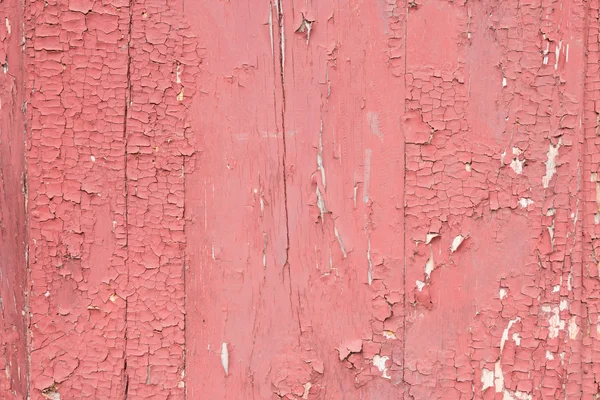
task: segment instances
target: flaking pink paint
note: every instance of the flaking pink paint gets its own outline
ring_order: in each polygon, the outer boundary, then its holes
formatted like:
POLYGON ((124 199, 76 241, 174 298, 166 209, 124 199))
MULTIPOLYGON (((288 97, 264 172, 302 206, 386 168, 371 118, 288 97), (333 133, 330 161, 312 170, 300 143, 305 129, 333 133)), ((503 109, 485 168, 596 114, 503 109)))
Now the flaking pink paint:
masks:
POLYGON ((600 220, 598 129, 600 106, 598 27, 600 7, 597 0, 503 1, 390 0, 337 2, 161 0, 3 0, 5 27, 0 28, 0 113, 1 241, 0 390, 1 399, 281 399, 594 399, 600 387, 598 239, 600 220))

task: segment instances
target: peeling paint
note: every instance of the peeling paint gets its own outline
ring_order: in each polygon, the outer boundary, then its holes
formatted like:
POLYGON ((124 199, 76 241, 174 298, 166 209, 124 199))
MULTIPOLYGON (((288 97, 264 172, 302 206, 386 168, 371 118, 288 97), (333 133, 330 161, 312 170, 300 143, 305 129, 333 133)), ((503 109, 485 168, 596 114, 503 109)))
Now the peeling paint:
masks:
POLYGON ((517 158, 514 158, 511 162, 510 166, 516 174, 522 174, 523 172, 524 161, 517 158))
POLYGON ((576 322, 576 318, 574 315, 569 321, 568 329, 569 335, 569 337, 572 341, 576 339, 579 332, 579 328, 576 322))
POLYGON ((310 36, 312 28, 312 24, 314 23, 314 20, 308 20, 302 13, 302 21, 300 25, 296 31, 298 33, 305 33, 306 35, 306 42, 308 46, 308 44, 310 40, 310 36))
POLYGON ((506 297, 507 293, 507 290, 503 288, 501 288, 499 292, 499 296, 500 300, 501 300, 506 297))
POLYGON ((343 258, 347 258, 347 254, 341 237, 338 230, 336 226, 334 224, 334 233, 336 238, 337 238, 340 248, 340 249, 342 252, 343 258))
POLYGON ((547 152, 546 171, 544 178, 543 176, 542 183, 544 188, 548 188, 550 182, 552 178, 556 172, 556 159, 558 155, 562 142, 562 138, 560 138, 557 144, 554 147, 551 143, 547 152))
POLYGON ((385 379, 391 379, 391 377, 389 374, 387 366, 386 368, 386 363, 389 359, 389 357, 385 356, 375 355, 373 358, 373 365, 378 368, 378 370, 382 373, 381 376, 385 379))
POLYGON ((429 233, 426 235, 426 239, 425 244, 430 244, 432 240, 440 236, 439 234, 435 233, 429 233))
POLYGON ((557 306, 543 306, 542 311, 550 315, 548 318, 549 330, 549 335, 548 333, 549 338, 557 338, 561 330, 564 330, 565 326, 565 321, 561 319, 559 314, 561 309, 557 306))
POLYGON ((228 344, 224 342, 223 341, 221 348, 220 358, 221 360, 221 364, 226 375, 229 375, 229 357, 228 344))
MULTIPOLYGON (((498 361, 495 362, 494 377, 494 385, 496 393, 503 393, 503 398, 508 399, 520 399, 524 398, 528 399, 532 396, 518 391, 512 392, 505 388, 504 372, 502 366, 502 356, 504 348, 509 336, 509 332, 513 324, 522 321, 518 316, 517 318, 510 320, 507 325, 502 334, 499 349, 500 349, 498 361)), ((513 333, 513 340, 515 337, 513 333)))
POLYGON ((461 235, 457 235, 453 240, 450 248, 450 252, 453 253, 458 249, 465 239, 467 237, 465 237, 461 235))
POLYGON ((0 96, 3 194, 0 204, 3 239, 0 294, 4 311, 0 317, 0 391, 16 398, 263 398, 391 398, 436 399, 483 398, 593 398, 598 392, 599 280, 600 195, 598 49, 599 5, 593 2, 502 3, 410 1, 381 3, 357 2, 342 8, 329 1, 302 4, 278 0, 240 9, 223 2, 142 2, 67 0, 27 3, 4 1, 5 29, 0 36, 3 92, 0 96), (229 373, 229 362, 244 369, 229 373))
POLYGON ((482 371, 481 381, 482 383, 482 392, 489 388, 494 387, 494 371, 489 370, 485 368, 482 371))
POLYGON ((430 256, 425 265, 424 269, 425 275, 425 279, 428 280, 430 279, 431 274, 433 271, 435 267, 435 263, 433 257, 433 252, 430 252, 430 256))
POLYGON ((534 202, 532 199, 528 198, 523 198, 519 199, 519 204, 522 208, 526 208, 531 205, 535 203, 534 202))

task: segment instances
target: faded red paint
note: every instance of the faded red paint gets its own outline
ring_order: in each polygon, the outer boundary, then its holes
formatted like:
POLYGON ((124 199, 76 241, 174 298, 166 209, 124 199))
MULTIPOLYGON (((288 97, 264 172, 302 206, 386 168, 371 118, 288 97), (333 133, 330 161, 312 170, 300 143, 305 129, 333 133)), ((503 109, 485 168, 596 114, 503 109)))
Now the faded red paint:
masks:
POLYGON ((5 27, 0 28, 1 195, 0 332, 0 398, 15 399, 211 399, 215 398, 362 399, 533 399, 550 398, 593 399, 600 390, 600 283, 596 253, 600 222, 600 160, 598 156, 600 4, 577 0, 456 2, 437 0, 363 2, 260 0, 249 3, 187 0, 63 0, 29 1, 4 0, 5 27))

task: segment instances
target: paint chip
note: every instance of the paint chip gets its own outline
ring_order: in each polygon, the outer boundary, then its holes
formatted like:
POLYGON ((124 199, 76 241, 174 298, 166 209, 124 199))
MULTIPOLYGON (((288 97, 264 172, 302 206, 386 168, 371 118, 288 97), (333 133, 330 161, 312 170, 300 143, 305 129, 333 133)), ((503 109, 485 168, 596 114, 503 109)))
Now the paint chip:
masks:
POLYGON ((513 333, 512 338, 516 345, 519 346, 520 346, 521 342, 521 339, 518 333, 513 333))
POLYGON ((397 337, 394 332, 385 330, 383 332, 383 336, 387 339, 397 339, 397 337))
POLYGON ((549 326, 548 331, 549 329, 548 337, 551 339, 557 338, 561 329, 562 331, 565 327, 565 321, 561 319, 559 314, 560 310, 559 311, 559 306, 543 306, 542 309, 543 312, 550 313, 551 315, 548 320, 549 326))
POLYGON ((529 198, 522 198, 519 200, 519 204, 522 208, 526 208, 530 205, 534 204, 534 201, 529 198))
POLYGON ((455 237, 450 248, 451 253, 453 253, 458 249, 465 239, 466 238, 461 235, 459 235, 455 237))
POLYGON ((482 392, 483 392, 487 389, 494 386, 494 372, 483 367, 482 372, 481 378, 482 386, 482 392))
POLYGON ((434 238, 440 237, 440 235, 436 233, 428 233, 426 236, 426 240, 425 244, 429 244, 434 238))
POLYGON ((556 172, 556 159, 559 153, 559 149, 562 143, 562 138, 560 138, 556 146, 550 145, 547 153, 546 170, 545 176, 542 179, 542 183, 544 188, 548 188, 550 182, 552 178, 556 172))
POLYGON ((433 253, 431 252, 428 260, 425 265, 424 269, 426 280, 430 278, 431 274, 435 267, 435 265, 433 257, 433 253))
POLYGON ((389 357, 385 356, 375 355, 372 361, 374 366, 378 368, 378 370, 382 373, 382 377, 386 379, 391 379, 391 377, 385 364, 389 359, 389 357))
POLYGON ((568 300, 564 299, 563 298, 560 302, 559 307, 560 311, 562 311, 568 309, 568 300))
POLYGON ((572 316, 569 322, 568 331, 569 333, 569 337, 571 340, 575 340, 579 331, 579 328, 576 323, 576 316, 572 316))
POLYGON ((50 400, 61 400, 61 398, 60 394, 57 390, 57 389, 54 385, 49 388, 44 389, 42 392, 42 396, 47 399, 50 400))
POLYGON ((303 391, 302 399, 308 399, 308 397, 311 387, 312 387, 312 383, 310 382, 308 382, 303 385, 304 390, 303 391))
POLYGON ((229 361, 229 356, 228 347, 227 343, 223 342, 222 344, 221 351, 221 363, 226 374, 228 377, 229 361))
POLYGON ((338 241, 340 248, 342 252, 343 258, 347 258, 347 253, 344 246, 342 239, 337 228, 338 227, 334 225, 334 234, 338 241))
POLYGON ((341 361, 345 359, 352 353, 358 353, 362 351, 362 339, 355 339, 349 341, 344 344, 340 345, 337 349, 339 354, 339 360, 341 361))
MULTIPOLYGON (((321 223, 324 223, 324 214, 328 213, 328 211, 326 207, 325 201, 321 193, 318 185, 316 186, 317 206, 318 208, 320 213, 321 223)), ((261 201, 261 210, 263 206, 261 201)))
POLYGON ((302 14, 302 21, 299 27, 295 32, 298 33, 305 33, 306 37, 306 41, 307 45, 308 45, 312 28, 312 24, 314 23, 314 20, 310 20, 306 18, 304 14, 302 14))
POLYGON ((514 158, 511 163, 510 166, 516 174, 520 175, 523 171, 524 160, 519 160, 518 158, 514 158))

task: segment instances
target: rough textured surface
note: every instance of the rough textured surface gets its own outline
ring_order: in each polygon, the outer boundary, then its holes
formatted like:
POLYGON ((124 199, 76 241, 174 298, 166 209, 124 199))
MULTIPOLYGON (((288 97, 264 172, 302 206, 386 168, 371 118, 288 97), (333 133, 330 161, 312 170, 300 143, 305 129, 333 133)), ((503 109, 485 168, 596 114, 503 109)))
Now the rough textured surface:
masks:
POLYGON ((2 1, 0 5, 0 11, 3 19, 0 29, 0 62, 2 69, 0 75, 0 273, 0 397, 8 399, 14 398, 19 399, 26 397, 27 387, 27 333, 25 311, 27 281, 26 270, 26 226, 24 189, 25 185, 25 128, 22 108, 25 104, 24 85, 24 68, 21 48, 23 8, 19 1, 2 1))
POLYGON ((10 399, 250 399, 595 399, 600 389, 600 222, 600 6, 597 0, 455 1, 437 0, 325 1, 257 0, 252 2, 193 0, 3 0, 5 24, 0 30, 0 194, 0 367, 0 397, 10 399))
POLYGON ((46 2, 30 1, 25 3, 25 52, 27 68, 28 122, 27 174, 28 178, 30 349, 30 394, 32 398, 123 398, 129 373, 125 365, 126 323, 129 274, 127 268, 128 250, 127 245, 125 159, 125 98, 128 87, 128 37, 130 17, 126 1, 101 2, 62 0, 46 2))
POLYGON ((185 290, 184 283, 184 233, 185 157, 193 154, 193 149, 186 140, 190 129, 187 116, 190 99, 196 91, 192 80, 198 76, 199 59, 197 55, 197 41, 184 22, 180 2, 147 0, 134 2, 131 11, 129 54, 129 92, 127 96, 127 117, 124 129, 126 144, 126 211, 128 257, 127 268, 126 356, 128 383, 127 398, 184 399, 185 290))

